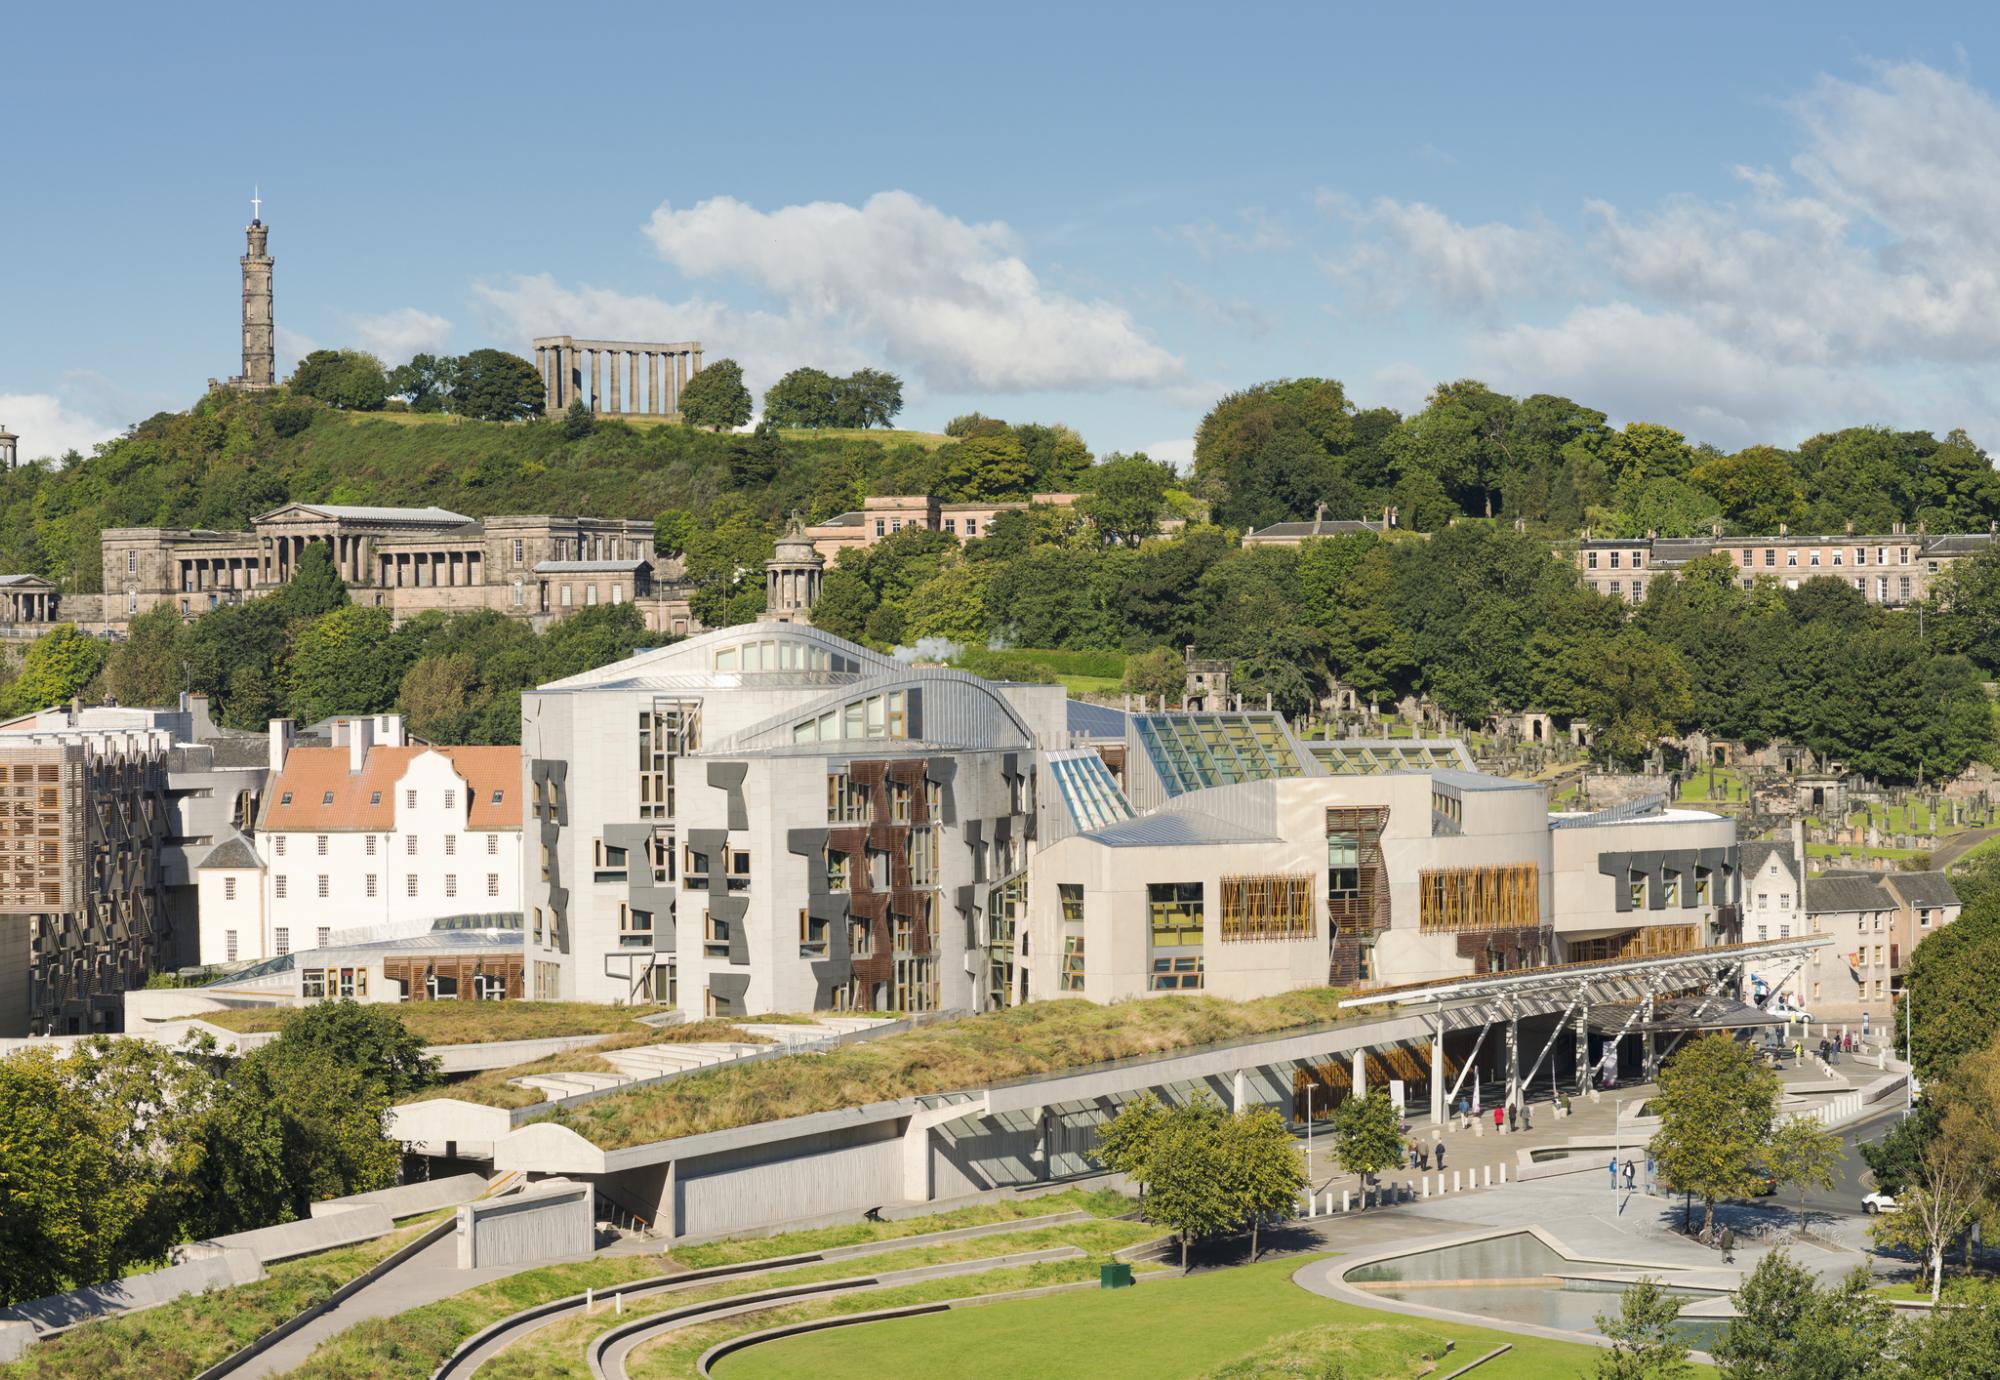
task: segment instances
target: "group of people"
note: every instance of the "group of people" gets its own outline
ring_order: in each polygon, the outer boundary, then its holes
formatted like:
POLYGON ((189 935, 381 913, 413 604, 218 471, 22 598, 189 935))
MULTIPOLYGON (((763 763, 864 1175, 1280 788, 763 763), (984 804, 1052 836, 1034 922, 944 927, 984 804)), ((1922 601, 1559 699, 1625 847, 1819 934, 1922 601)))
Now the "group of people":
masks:
POLYGON ((1407 1142, 1408 1167, 1412 1170, 1430 1171, 1435 1157, 1435 1167, 1441 1172, 1446 1166, 1446 1146, 1441 1142, 1431 1145, 1424 1145, 1412 1136, 1407 1142))

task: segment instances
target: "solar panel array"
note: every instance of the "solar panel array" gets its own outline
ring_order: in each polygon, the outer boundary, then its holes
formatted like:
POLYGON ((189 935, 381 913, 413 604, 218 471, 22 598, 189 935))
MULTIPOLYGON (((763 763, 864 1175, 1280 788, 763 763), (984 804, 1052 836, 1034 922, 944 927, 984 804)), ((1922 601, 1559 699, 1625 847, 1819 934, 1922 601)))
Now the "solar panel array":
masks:
POLYGON ((1136 734, 1170 797, 1205 788, 1258 780, 1297 777, 1311 774, 1301 761, 1281 717, 1275 713, 1183 713, 1133 716, 1136 734))

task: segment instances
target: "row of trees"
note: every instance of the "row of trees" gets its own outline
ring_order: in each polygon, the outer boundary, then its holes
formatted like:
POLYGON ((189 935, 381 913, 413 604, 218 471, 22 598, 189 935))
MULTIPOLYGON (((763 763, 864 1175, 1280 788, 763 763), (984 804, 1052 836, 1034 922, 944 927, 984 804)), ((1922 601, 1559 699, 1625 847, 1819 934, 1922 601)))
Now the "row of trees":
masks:
POLYGON ((354 605, 323 547, 309 545, 291 582, 275 595, 208 611, 189 622, 169 603, 135 618, 125 641, 110 644, 64 624, 30 643, 18 675, 0 686, 0 710, 13 715, 69 701, 172 704, 184 689, 210 694, 226 726, 256 730, 276 716, 312 722, 334 713, 402 712, 412 732, 431 741, 462 744, 518 743, 520 690, 612 662, 659 641, 631 603, 576 608, 538 635, 526 623, 491 610, 452 615, 431 610, 396 626, 389 609, 354 605))
MULTIPOLYGON (((1731 1296, 1734 1315, 1707 1349, 1725 1380, 1949 1380, 2000 1374, 2000 1284, 1968 1281, 1953 1288, 1942 1307, 1914 1316, 1898 1312, 1862 1268, 1827 1285, 1783 1250, 1768 1253, 1731 1296)), ((1676 1325, 1686 1298, 1663 1289, 1654 1279, 1643 1279, 1624 1292, 1618 1313, 1597 1315, 1598 1330, 1613 1343, 1595 1367, 1598 1380, 1687 1380, 1696 1373, 1687 1360, 1689 1346, 1676 1325)))
POLYGON ((386 1007, 332 1001, 308 1007, 286 1022, 277 1039, 237 1059, 223 1059, 205 1037, 174 1051, 142 1039, 95 1038, 64 1054, 37 1048, 0 1058, 0 1182, 7 1210, 0 1213, 0 1303, 9 1304, 100 1281, 161 1261, 175 1244, 306 1217, 314 1200, 387 1187, 395 1181, 399 1150, 390 1134, 390 1106, 439 1080, 436 1063, 386 1007))
POLYGON ((379 358, 360 350, 317 349, 300 360, 286 386, 294 397, 309 398, 338 409, 364 412, 384 410, 392 396, 402 398, 412 412, 450 412, 480 421, 515 421, 540 413, 544 398, 544 382, 533 364, 518 355, 486 347, 458 357, 421 353, 393 370, 385 370, 379 358))
POLYGON ((764 418, 775 426, 807 429, 888 427, 903 408, 902 379, 884 371, 866 368, 840 378, 814 367, 800 367, 789 372, 767 390, 764 397, 764 418))
POLYGON ((1613 429, 1604 413, 1563 397, 1539 394, 1517 400, 1473 379, 1440 383, 1420 410, 1406 418, 1388 408, 1358 409, 1337 379, 1304 378, 1263 383, 1223 398, 1205 417, 1196 435, 1195 476, 1199 493, 1215 502, 1218 519, 1232 525, 1255 525, 1308 516, 1324 501, 1333 516, 1352 517, 1396 506, 1405 525, 1430 532, 1461 516, 1514 518, 1568 532, 1586 524, 1606 535, 1697 535, 1720 520, 1747 532, 1775 532, 1781 522, 1819 532, 1840 532, 1849 521, 1868 532, 1886 532, 1894 522, 1926 523, 1932 531, 1978 531, 2000 515, 2000 483, 1985 453, 1960 430, 1938 439, 1932 433, 1859 426, 1812 437, 1791 450, 1761 443, 1731 454, 1689 442, 1679 431, 1643 421, 1613 429))
POLYGON ((1248 1227, 1251 1259, 1257 1258, 1259 1228, 1266 1219, 1293 1217, 1306 1183, 1305 1167, 1282 1117, 1269 1107, 1229 1115, 1205 1092, 1169 1110, 1148 1093, 1127 1103, 1101 1130, 1096 1154, 1101 1165, 1139 1185, 1145 1218, 1170 1228, 1179 1239, 1183 1272, 1189 1268, 1191 1249, 1196 1240, 1248 1227))

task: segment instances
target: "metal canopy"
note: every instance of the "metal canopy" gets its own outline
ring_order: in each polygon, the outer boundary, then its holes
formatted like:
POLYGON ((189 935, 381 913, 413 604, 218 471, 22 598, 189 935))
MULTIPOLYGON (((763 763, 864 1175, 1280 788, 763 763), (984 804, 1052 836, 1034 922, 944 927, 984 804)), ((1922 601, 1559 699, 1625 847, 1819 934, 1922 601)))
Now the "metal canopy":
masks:
POLYGON ((1643 1020, 1644 1002, 1608 1002, 1589 1008, 1588 1029, 1602 1035, 1689 1032, 1703 1030, 1728 1030, 1790 1024, 1787 1018, 1752 1004, 1732 1000, 1713 1004, 1709 1010, 1701 1012, 1699 1003, 1685 999, 1662 999, 1656 1002, 1652 1021, 1643 1020))

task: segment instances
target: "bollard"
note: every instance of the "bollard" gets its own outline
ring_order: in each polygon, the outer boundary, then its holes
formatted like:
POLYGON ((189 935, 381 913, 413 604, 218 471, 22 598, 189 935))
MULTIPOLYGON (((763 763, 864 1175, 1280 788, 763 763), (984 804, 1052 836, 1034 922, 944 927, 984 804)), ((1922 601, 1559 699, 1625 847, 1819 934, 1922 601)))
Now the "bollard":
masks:
POLYGON ((623 1293, 619 1292, 614 1297, 614 1301, 615 1315, 622 1316, 623 1293))
POLYGON ((1326 1193, 1325 1198, 1326 1201, 1325 1210, 1326 1215, 1333 1215, 1334 1210, 1333 1205, 1333 1193, 1330 1188, 1326 1193))
POLYGON ((1487 1165, 1483 1167, 1483 1186, 1488 1187, 1492 1186, 1492 1165, 1487 1165))
POLYGON ((1429 1175, 1424 1175, 1421 1181, 1421 1195, 1424 1199, 1428 1199, 1431 1195, 1430 1179, 1429 1175))
POLYGON ((586 1315, 590 1314, 594 1308, 594 1287, 587 1287, 586 1292, 586 1315))
POLYGON ((1507 1182, 1507 1172, 1506 1165, 1502 1163, 1499 1169, 1499 1183, 1504 1186, 1507 1182))
POLYGON ((1460 1191, 1461 1185, 1460 1174, 1460 1170, 1454 1170, 1452 1176, 1452 1191, 1456 1192, 1460 1191))
POLYGON ((1351 1209, 1350 1190, 1342 1190, 1341 1200, 1342 1204, 1341 1210, 1343 1214, 1348 1213, 1351 1209))

